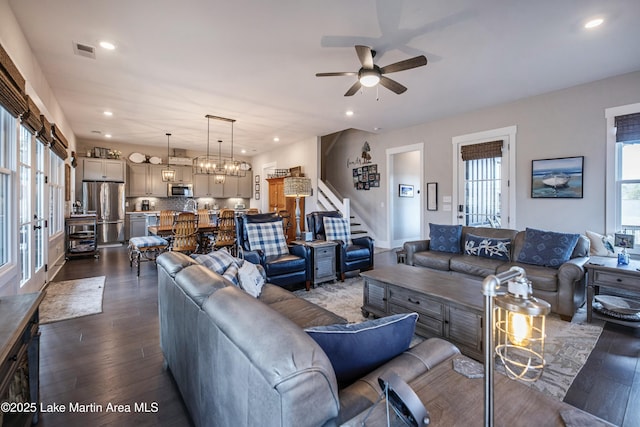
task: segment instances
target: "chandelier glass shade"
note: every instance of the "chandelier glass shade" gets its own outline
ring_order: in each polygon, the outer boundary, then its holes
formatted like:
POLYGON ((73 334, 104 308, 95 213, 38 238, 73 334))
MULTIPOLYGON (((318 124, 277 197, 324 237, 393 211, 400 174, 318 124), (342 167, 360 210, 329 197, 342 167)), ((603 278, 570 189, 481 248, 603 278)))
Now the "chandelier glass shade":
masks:
POLYGON ((169 139, 171 135, 171 133, 166 133, 167 139, 167 168, 166 168, 161 171, 162 181, 165 182, 175 182, 176 170, 171 168, 169 164, 169 139))
POLYGON ((207 138, 207 154, 204 156, 200 156, 193 159, 192 172, 197 175, 213 175, 215 183, 219 184, 224 183, 226 176, 245 177, 247 170, 250 170, 250 166, 247 162, 235 160, 233 156, 233 125, 236 119, 232 119, 210 115, 205 115, 208 121, 207 138), (223 140, 218 140, 219 146, 217 157, 210 155, 210 119, 219 120, 231 123, 231 158, 223 158, 221 153, 223 140))

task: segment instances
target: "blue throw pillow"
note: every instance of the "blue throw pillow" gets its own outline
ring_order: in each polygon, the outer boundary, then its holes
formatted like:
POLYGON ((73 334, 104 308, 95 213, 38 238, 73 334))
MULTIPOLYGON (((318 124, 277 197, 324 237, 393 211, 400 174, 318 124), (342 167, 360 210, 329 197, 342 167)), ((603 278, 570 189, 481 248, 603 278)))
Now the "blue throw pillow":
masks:
POLYGON ((442 225, 429 223, 430 231, 430 250, 434 251, 460 254, 460 243, 462 232, 462 225, 442 225))
POLYGON ((465 254, 499 260, 510 261, 510 255, 511 239, 507 238, 493 238, 478 236, 467 233, 465 241, 465 254))
POLYGON ((285 236, 283 230, 283 221, 276 221, 260 223, 245 223, 246 232, 251 250, 262 250, 266 256, 279 256, 288 254, 289 252, 285 236))
POLYGON ((368 373, 408 349, 413 336, 418 315, 416 312, 406 314, 399 314, 355 324, 346 324, 312 327, 305 330, 320 346, 327 355, 333 367, 339 384, 344 385, 348 384, 368 373))
POLYGON ((559 268, 561 265, 569 260, 579 238, 579 234, 560 233, 534 229, 526 227, 524 243, 516 261, 524 263, 556 268, 559 268))
POLYGON ((190 256, 200 264, 221 275, 223 275, 230 265, 237 264, 236 259, 228 252, 224 249, 219 249, 221 250, 213 251, 207 254, 194 254, 190 256))

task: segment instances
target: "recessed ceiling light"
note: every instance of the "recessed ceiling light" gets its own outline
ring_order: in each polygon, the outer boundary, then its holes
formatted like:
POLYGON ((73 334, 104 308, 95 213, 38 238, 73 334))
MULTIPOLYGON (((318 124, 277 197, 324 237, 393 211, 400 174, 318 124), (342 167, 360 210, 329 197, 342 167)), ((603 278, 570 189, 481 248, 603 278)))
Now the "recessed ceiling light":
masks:
POLYGON ((353 116, 354 114, 354 112, 350 110, 349 110, 344 113, 348 116, 353 116))
POLYGON ((105 138, 110 138, 113 136, 110 134, 105 134, 105 136, 104 134, 105 138))
POLYGON ((241 153, 244 154, 247 152, 246 149, 241 149, 241 153))
POLYGON ((106 41, 102 41, 99 43, 102 48, 109 50, 113 50, 115 49, 115 45, 113 43, 106 41))
POLYGON ((595 18, 597 19, 593 19, 587 22, 584 26, 587 29, 592 29, 597 27, 601 25, 604 21, 602 18, 595 18))
POLYGON ((279 142, 280 141, 279 137, 274 137, 273 140, 275 142, 279 142))
POLYGON ((105 111, 102 113, 106 116, 113 116, 113 112, 109 111, 105 111))

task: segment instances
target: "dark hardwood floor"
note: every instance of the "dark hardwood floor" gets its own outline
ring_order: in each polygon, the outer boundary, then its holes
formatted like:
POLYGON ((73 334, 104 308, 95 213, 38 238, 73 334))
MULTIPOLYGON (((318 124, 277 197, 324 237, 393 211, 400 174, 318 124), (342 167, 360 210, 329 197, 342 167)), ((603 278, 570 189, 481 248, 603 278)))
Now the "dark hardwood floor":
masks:
MULTIPOLYGON (((55 278, 55 281, 105 275, 106 279, 102 314, 84 317, 41 326, 40 394, 43 405, 78 403, 84 404, 90 409, 102 405, 102 411, 78 413, 42 413, 38 426, 191 426, 186 409, 169 372, 163 370, 161 353, 159 347, 156 272, 154 263, 143 263, 139 280, 129 266, 126 248, 102 248, 100 259, 84 258, 68 261, 55 278), (131 412, 107 412, 107 404, 118 405, 130 405, 131 412), (135 412, 135 403, 147 405, 149 413, 135 412)), ((594 350, 567 394, 565 401, 620 426, 640 426, 640 365, 637 360, 640 353, 640 331, 607 324, 594 350)), ((376 254, 375 265, 379 268, 396 262, 395 250, 376 254)))

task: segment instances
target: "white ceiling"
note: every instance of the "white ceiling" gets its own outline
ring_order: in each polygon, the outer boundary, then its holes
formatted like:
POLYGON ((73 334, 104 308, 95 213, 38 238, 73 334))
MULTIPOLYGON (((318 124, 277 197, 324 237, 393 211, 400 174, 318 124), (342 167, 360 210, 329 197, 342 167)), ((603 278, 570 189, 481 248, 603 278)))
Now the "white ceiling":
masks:
MULTIPOLYGON (((216 1, 212 0, 8 0, 41 67, 77 138, 84 139, 101 138, 91 131, 113 134, 113 141, 165 146, 165 132, 172 132, 171 147, 206 150, 207 114, 237 119, 234 129, 235 153, 244 148, 250 156, 282 145, 349 128, 368 130, 401 128, 456 114, 640 69, 640 0, 438 0, 269 0, 216 1), (428 66, 388 75, 409 88, 399 96, 383 88, 367 89, 351 97, 342 96, 356 79, 352 77, 315 77, 316 72, 357 71, 360 66, 353 45, 366 44, 378 52, 374 62, 381 66, 422 54, 428 58, 428 66), (96 60, 74 55, 73 42, 96 46, 96 60), (602 17, 606 22, 596 30, 586 31, 582 25, 592 17, 602 17), (97 46, 102 39, 112 41, 118 48, 110 52, 97 46), (113 117, 104 117, 103 110, 113 111, 113 117), (344 116, 347 109, 355 111, 352 117, 344 116)), ((215 139, 230 141, 230 124, 211 121, 212 150, 217 149, 215 139)))

